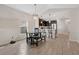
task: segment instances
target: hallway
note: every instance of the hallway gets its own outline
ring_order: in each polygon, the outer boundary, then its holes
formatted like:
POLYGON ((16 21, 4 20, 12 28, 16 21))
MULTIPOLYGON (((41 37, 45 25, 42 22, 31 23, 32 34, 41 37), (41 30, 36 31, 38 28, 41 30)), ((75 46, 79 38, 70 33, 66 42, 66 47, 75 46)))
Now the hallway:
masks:
POLYGON ((69 34, 67 33, 63 33, 65 34, 59 34, 56 39, 47 39, 47 41, 45 42, 40 43, 42 42, 40 42, 38 47, 34 46, 30 47, 32 46, 27 45, 25 40, 19 41, 14 44, 9 44, 5 46, 1 47, 0 48, 0 54, 3 55, 69 55, 73 54, 71 55, 75 54, 79 54, 79 43, 70 41, 69 38, 69 34))

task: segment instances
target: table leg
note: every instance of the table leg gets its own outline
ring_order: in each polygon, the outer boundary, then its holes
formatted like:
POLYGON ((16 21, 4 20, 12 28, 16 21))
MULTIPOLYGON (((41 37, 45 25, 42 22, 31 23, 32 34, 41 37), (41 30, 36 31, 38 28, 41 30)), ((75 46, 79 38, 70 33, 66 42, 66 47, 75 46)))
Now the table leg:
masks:
POLYGON ((33 39, 31 37, 31 46, 33 43, 33 39))
POLYGON ((36 46, 38 46, 38 39, 36 39, 36 46))

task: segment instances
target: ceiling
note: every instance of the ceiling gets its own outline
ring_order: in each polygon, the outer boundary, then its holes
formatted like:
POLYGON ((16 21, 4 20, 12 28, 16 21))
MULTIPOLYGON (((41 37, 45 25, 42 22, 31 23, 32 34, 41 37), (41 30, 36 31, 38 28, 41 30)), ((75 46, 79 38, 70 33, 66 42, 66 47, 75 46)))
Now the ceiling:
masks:
MULTIPOLYGON (((53 13, 61 11, 68 10, 74 8, 79 8, 79 4, 37 4, 36 7, 36 12, 39 16, 43 16, 52 12, 53 13)), ((35 8, 34 4, 6 4, 6 6, 16 9, 23 12, 28 13, 32 15, 35 13, 35 8)), ((46 15, 46 17, 47 17, 47 16, 46 15)))
MULTIPOLYGON (((37 4, 36 8, 37 6, 37 12, 38 14, 42 14, 46 12, 47 11, 51 11, 49 10, 56 11, 54 10, 59 11, 61 10, 61 9, 65 10, 67 8, 78 8, 79 6, 78 4, 37 4), (65 8, 65 9, 64 9, 64 8, 65 8)), ((35 9, 33 4, 8 4, 6 5, 12 8, 15 8, 16 9, 27 13, 32 14, 34 13, 35 9)))

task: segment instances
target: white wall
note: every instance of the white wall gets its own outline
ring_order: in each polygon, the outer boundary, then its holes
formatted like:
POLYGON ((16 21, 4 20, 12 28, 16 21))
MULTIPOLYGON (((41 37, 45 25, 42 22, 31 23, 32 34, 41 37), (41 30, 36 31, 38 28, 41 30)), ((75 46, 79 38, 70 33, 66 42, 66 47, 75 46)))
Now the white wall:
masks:
POLYGON ((70 26, 69 31, 70 29, 70 36, 71 40, 79 42, 79 9, 77 9, 79 8, 75 9, 70 12, 71 16, 71 21, 69 25, 70 26))
POLYGON ((56 16, 55 16, 57 20, 58 29, 58 33, 67 32, 68 27, 67 29, 66 25, 67 27, 66 21, 67 19, 65 18, 70 18, 70 10, 65 10, 55 13, 56 16))
POLYGON ((25 35, 26 34, 21 34, 20 31, 20 27, 23 26, 27 26, 26 23, 28 23, 28 30, 31 31, 31 26, 32 28, 31 24, 32 25, 31 19, 32 21, 32 16, 26 13, 21 12, 17 10, 10 8, 4 5, 0 5, 0 45, 2 45, 8 43, 12 40, 24 39, 25 35), (28 20, 30 21, 27 21, 28 20), (20 37, 20 38, 19 39, 19 37, 20 37))

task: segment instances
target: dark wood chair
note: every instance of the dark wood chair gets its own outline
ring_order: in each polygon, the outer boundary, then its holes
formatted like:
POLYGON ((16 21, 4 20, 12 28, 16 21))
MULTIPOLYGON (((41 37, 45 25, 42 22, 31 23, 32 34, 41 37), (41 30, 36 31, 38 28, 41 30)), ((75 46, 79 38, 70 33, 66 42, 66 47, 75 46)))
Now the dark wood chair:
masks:
POLYGON ((40 40, 41 42, 41 33, 39 32, 39 28, 35 28, 33 38, 34 36, 33 40, 33 44, 36 44, 37 47, 40 40))
POLYGON ((30 41, 30 32, 29 34, 26 30, 26 40, 27 44, 30 43, 31 39, 30 41))
POLYGON ((28 45, 30 39, 29 34, 30 33, 26 33, 26 41, 28 45))
POLYGON ((41 40, 47 41, 46 40, 46 32, 41 32, 41 40))

